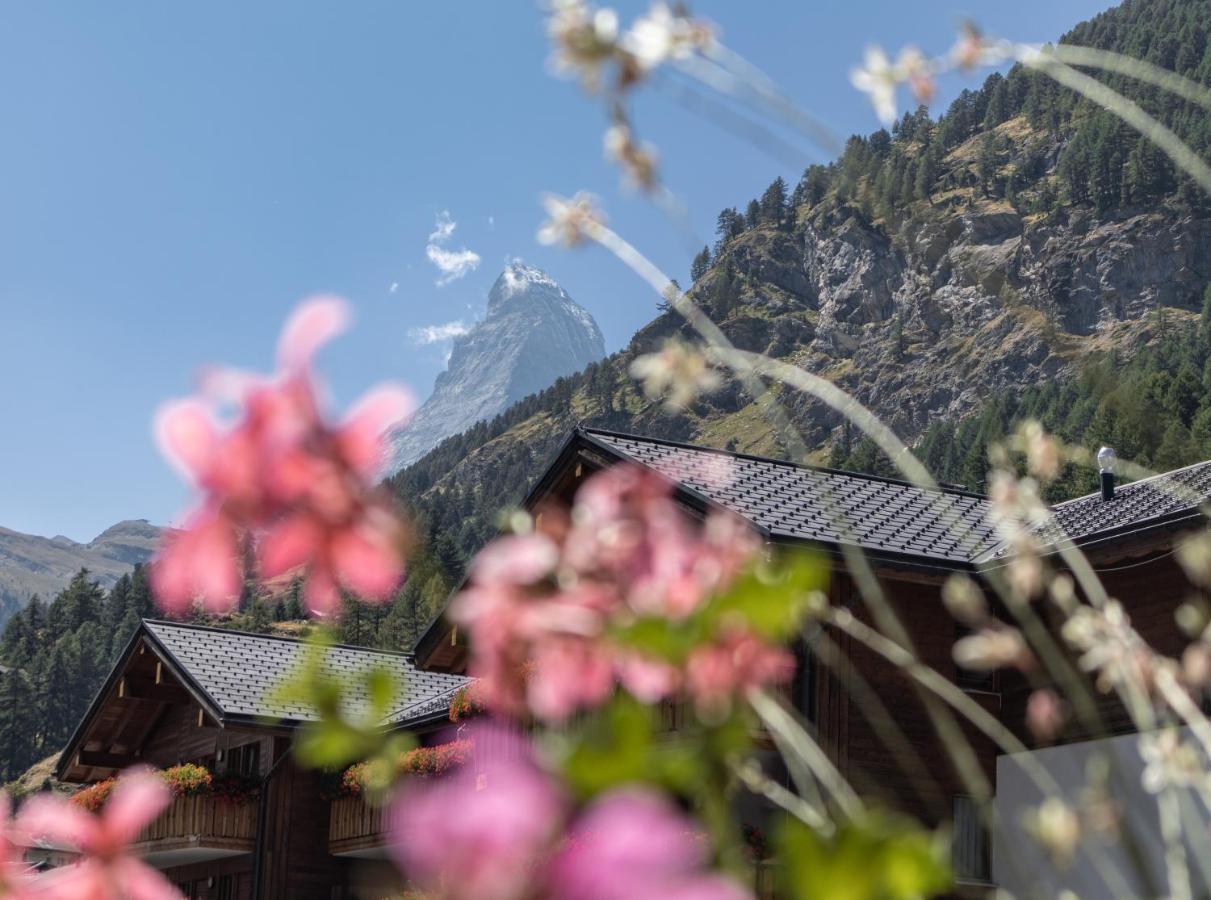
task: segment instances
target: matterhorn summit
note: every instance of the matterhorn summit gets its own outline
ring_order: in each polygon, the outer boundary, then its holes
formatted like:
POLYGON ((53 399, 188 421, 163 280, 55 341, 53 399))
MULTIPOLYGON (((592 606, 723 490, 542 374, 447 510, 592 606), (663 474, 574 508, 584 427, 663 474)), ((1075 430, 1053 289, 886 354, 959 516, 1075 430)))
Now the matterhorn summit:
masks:
POLYGON ((447 437, 458 434, 478 422, 493 417, 517 401, 551 385, 557 378, 577 372, 605 355, 602 333, 593 318, 547 273, 516 260, 503 270, 489 292, 486 316, 463 335, 455 338, 446 371, 437 377, 433 392, 409 424, 393 438, 393 467, 396 471, 415 461, 447 437))

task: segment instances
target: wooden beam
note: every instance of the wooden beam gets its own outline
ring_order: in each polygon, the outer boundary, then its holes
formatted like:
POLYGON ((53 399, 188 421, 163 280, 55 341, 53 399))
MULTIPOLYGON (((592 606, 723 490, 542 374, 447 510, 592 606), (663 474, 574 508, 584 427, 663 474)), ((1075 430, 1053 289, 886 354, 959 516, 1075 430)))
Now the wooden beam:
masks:
POLYGON ((191 699, 187 691, 175 685, 160 681, 152 681, 148 679, 131 676, 123 676, 119 683, 118 697, 128 699, 170 703, 188 703, 191 699))
POLYGON ((95 751, 80 750, 76 757, 76 765, 83 767, 88 767, 122 769, 138 762, 138 758, 133 756, 95 751))
POLYGON ((154 680, 156 684, 162 683, 162 662, 157 659, 155 667, 155 676, 154 680))

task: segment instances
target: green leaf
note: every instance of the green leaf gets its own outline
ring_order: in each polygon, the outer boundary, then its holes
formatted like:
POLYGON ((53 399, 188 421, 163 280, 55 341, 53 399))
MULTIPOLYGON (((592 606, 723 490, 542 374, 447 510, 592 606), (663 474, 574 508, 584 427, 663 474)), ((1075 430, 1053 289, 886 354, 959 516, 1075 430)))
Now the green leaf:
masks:
POLYGON ((581 726, 571 731, 560 755, 565 776, 579 796, 588 798, 614 787, 630 783, 647 782, 689 797, 702 774, 701 742, 693 741, 670 741, 656 738, 654 724, 655 710, 621 693, 602 711, 587 718, 581 726))
POLYGON ((272 701, 282 706, 311 711, 316 720, 306 722, 299 728, 295 746, 296 757, 306 766, 325 768, 340 768, 350 763, 375 757, 397 743, 388 734, 383 721, 396 706, 402 686, 392 672, 384 667, 374 667, 351 675, 337 671, 327 664, 327 655, 333 642, 331 635, 321 628, 310 638, 303 658, 270 695, 272 701), (363 695, 368 702, 352 703, 350 697, 355 694, 363 695))
POLYGON ((682 622, 674 622, 665 617, 645 617, 614 631, 614 637, 619 643, 632 648, 644 655, 676 664, 683 662, 689 654, 706 636, 700 619, 695 618, 682 622))
POLYGON ((821 593, 827 589, 829 571, 827 561, 819 552, 797 551, 768 561, 759 561, 743 573, 726 592, 715 598, 708 607, 708 613, 720 625, 737 616, 741 617, 754 632, 769 640, 784 641, 796 633, 814 604, 822 601, 821 593))
POLYGON ((786 819, 777 834, 777 849, 784 894, 796 900, 914 900, 938 895, 950 889, 953 880, 947 862, 946 842, 910 820, 884 814, 871 813, 865 819, 844 824, 832 838, 824 838, 797 819, 786 819))

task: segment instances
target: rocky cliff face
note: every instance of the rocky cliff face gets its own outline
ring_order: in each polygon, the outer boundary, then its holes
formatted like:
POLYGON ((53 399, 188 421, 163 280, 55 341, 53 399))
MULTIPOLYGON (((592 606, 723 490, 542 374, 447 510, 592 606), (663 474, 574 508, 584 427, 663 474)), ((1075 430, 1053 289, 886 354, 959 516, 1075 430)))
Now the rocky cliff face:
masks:
POLYGON ((576 303, 548 274, 516 261, 504 270, 489 292, 487 315, 466 334, 455 340, 446 371, 437 377, 433 393, 410 423, 395 436, 393 443, 394 467, 401 468, 413 462, 445 438, 461 432, 477 422, 494 417, 515 402, 552 384, 557 378, 577 372, 605 355, 602 335, 591 315, 576 303))
MULTIPOLYGON (((891 238, 885 229, 852 216, 832 224, 805 223, 801 228, 755 230, 734 241, 726 256, 740 275, 739 303, 722 324, 736 344, 788 359, 847 388, 910 441, 939 419, 956 419, 1002 393, 1072 375, 1092 351, 1114 349, 1130 355, 1167 321, 1180 328, 1201 307, 1203 290, 1211 280, 1211 220, 1156 210, 1098 218, 1089 210, 1072 210, 1062 217, 1022 216, 1006 203, 987 201, 926 210, 901 223, 891 238)), ((796 417, 814 443, 826 440, 838 420, 823 409, 811 408, 796 417)), ((697 287, 696 294, 709 299, 718 266, 697 287)))
MULTIPOLYGON (((689 292, 738 346, 788 361, 836 383, 859 398, 911 445, 936 422, 955 421, 1030 387, 1075 378, 1094 353, 1113 350, 1125 360, 1156 339, 1162 329, 1196 328, 1203 290, 1211 280, 1211 220, 1163 208, 1098 215, 1086 207, 1047 216, 1018 213, 1007 203, 965 194, 955 200, 919 205, 891 228, 850 209, 835 209, 779 226, 757 226, 732 240, 689 292)), ((695 337, 676 313, 666 312, 641 329, 627 348, 601 362, 607 377, 576 379, 569 398, 549 390, 534 403, 512 409, 496 432, 466 436, 416 462, 395 484, 402 496, 458 538, 468 556, 490 533, 496 510, 518 501, 577 419, 603 427, 774 456, 787 452, 767 420, 734 381, 673 416, 641 396, 626 371, 635 355, 652 351, 673 334, 695 337), (608 398, 599 389, 603 380, 615 385, 608 398)), ((780 394, 818 463, 827 461, 841 423, 837 413, 792 390, 780 394)))
POLYGON ((101 585, 107 588, 135 565, 150 559, 160 538, 161 529, 143 520, 122 521, 107 529, 89 543, 81 544, 62 536, 48 538, 25 534, 0 527, 0 625, 35 593, 49 601, 82 568, 86 568, 101 585))

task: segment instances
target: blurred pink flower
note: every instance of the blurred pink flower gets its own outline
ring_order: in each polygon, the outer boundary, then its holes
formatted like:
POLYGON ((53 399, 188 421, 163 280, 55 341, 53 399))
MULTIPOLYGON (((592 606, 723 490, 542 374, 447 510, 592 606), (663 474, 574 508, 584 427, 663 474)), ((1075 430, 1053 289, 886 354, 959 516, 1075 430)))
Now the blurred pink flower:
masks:
POLYGON ((1037 741, 1046 743, 1054 740, 1066 723, 1068 716, 1068 705, 1052 689, 1042 688, 1032 692, 1027 702, 1026 721, 1031 732, 1037 741))
POLYGON ((684 671, 666 661, 648 657, 615 642, 611 633, 643 616, 681 621, 701 610, 715 594, 726 588, 753 558, 759 546, 752 529, 733 516, 717 512, 695 524, 673 498, 671 482, 653 472, 633 466, 617 466, 592 475, 578 491, 570 514, 544 510, 534 533, 504 537, 487 546, 470 566, 469 583, 452 607, 452 617, 470 629, 470 671, 478 679, 488 708, 513 716, 529 713, 548 721, 565 720, 571 713, 604 705, 618 684, 646 703, 669 697, 685 686, 705 703, 716 703, 756 685, 783 679, 794 665, 788 654, 734 627, 719 635, 707 635, 684 671))
POLYGON ((548 873, 551 900, 663 900, 668 897, 683 900, 744 900, 752 895, 733 882, 706 869, 708 844, 695 837, 694 824, 661 796, 646 788, 616 790, 600 799, 577 820, 564 847, 552 861, 548 873))
POLYGON ((150 770, 134 769, 122 775, 101 812, 95 816, 61 798, 50 795, 39 795, 26 802, 17 818, 16 831, 28 839, 41 839, 75 848, 83 855, 79 861, 39 876, 36 881, 36 896, 57 900, 175 900, 182 896, 164 876, 129 853, 129 848, 146 825, 155 819, 171 802, 170 792, 161 779, 150 770))
POLYGON ((784 683, 790 679, 795 669, 795 658, 784 648, 771 645, 744 630, 736 630, 728 634, 721 640, 701 646, 692 651, 686 666, 686 690, 701 708, 716 709, 728 706, 732 697, 742 695, 749 690, 768 684, 784 683))
POLYGON ((613 655, 604 641, 587 639, 574 635, 562 635, 554 633, 535 643, 532 652, 533 671, 528 680, 527 697, 530 709, 540 718, 547 721, 557 721, 565 719, 577 710, 594 708, 604 704, 612 694, 615 681, 613 655))
POLYGON ((653 900, 744 900, 752 896, 730 881, 706 869, 710 846, 693 823, 660 795, 649 789, 620 789, 600 798, 568 827, 570 804, 557 782, 537 765, 524 738, 497 726, 481 724, 473 729, 474 752, 466 764, 446 778, 409 781, 396 797, 388 818, 392 856, 417 887, 439 900, 653 900))
POLYGON ((152 568, 152 583, 158 600, 169 613, 182 613, 197 601, 213 613, 234 609, 243 583, 244 561, 254 548, 260 576, 269 580, 295 570, 307 570, 305 601, 313 614, 328 614, 336 609, 342 588, 372 602, 387 600, 402 579, 405 530, 390 504, 374 487, 386 453, 385 434, 412 410, 412 397, 400 387, 386 384, 371 390, 336 427, 322 416, 311 364, 317 350, 346 327, 349 312, 342 300, 322 296, 303 303, 285 325, 278 347, 278 374, 271 379, 222 370, 207 374, 201 396, 167 404, 157 414, 155 432, 164 456, 203 494, 201 503, 182 529, 169 535, 152 568), (221 425, 215 408, 234 404, 240 412, 232 424, 221 425))
POLYGON ((486 725, 476 730, 473 757, 455 773, 444 778, 410 782, 400 791, 389 814, 389 850, 400 867, 420 888, 443 900, 514 900, 531 896, 536 873, 563 824, 566 802, 554 782, 531 761, 525 748, 509 753, 501 745, 520 741, 486 725), (494 747, 491 760, 479 748, 494 747))
POLYGON ((8 900, 23 900, 33 897, 32 872, 31 867, 23 860, 23 849, 18 842, 13 823, 10 819, 11 807, 11 800, 7 791, 0 791, 0 896, 8 900))

